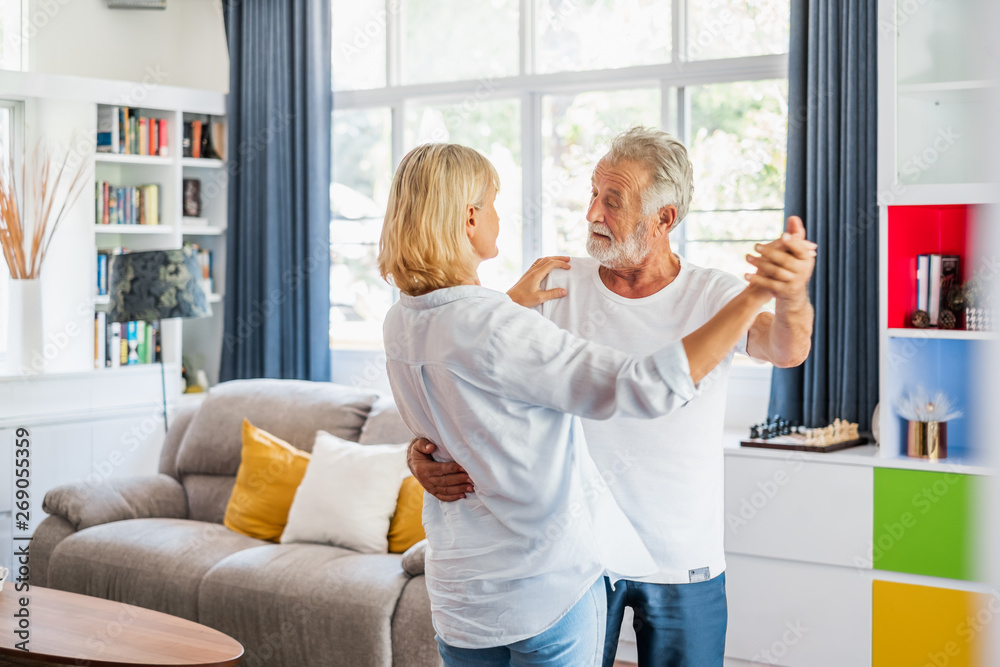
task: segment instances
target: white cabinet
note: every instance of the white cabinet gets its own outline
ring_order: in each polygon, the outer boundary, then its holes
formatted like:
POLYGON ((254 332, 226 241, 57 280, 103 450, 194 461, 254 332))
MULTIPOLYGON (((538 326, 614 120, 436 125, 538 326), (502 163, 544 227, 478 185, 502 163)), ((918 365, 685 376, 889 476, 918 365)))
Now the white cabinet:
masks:
POLYGON ((730 455, 726 456, 726 475, 725 498, 726 526, 726 552, 853 567, 871 567, 870 542, 872 533, 873 469, 868 466, 841 465, 810 461, 801 453, 789 452, 772 457, 730 455))
POLYGON ((98 485, 113 477, 156 473, 165 433, 163 418, 164 394, 162 383, 165 377, 167 398, 178 395, 178 367, 168 365, 164 374, 159 365, 70 374, 42 375, 25 378, 0 378, 0 441, 4 454, 0 459, 0 545, 0 564, 9 567, 13 556, 11 539, 15 531, 13 472, 15 459, 14 440, 19 427, 27 428, 29 435, 30 507, 28 530, 16 530, 18 536, 32 534, 47 515, 41 510, 45 494, 54 487, 67 483, 82 482, 98 485))
POLYGON ((766 558, 728 554, 726 579, 729 614, 726 649, 726 657, 748 661, 755 665, 779 665, 785 667, 863 667, 871 664, 871 640, 872 578, 870 570, 848 568, 766 558))

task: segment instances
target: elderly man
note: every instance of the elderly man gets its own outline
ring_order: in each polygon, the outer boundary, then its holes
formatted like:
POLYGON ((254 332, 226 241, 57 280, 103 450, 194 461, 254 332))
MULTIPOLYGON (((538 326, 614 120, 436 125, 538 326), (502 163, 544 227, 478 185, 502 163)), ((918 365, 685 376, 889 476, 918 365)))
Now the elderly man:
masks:
MULTIPOLYGON (((625 514, 633 523, 660 567, 656 575, 607 585, 609 610, 604 666, 614 662, 625 607, 633 607, 640 666, 703 667, 722 666, 727 620, 725 585, 722 433, 727 383, 732 354, 701 385, 699 395, 678 411, 656 420, 615 419, 583 422, 589 450, 625 514)), ((693 191, 693 170, 684 146, 665 131, 636 127, 617 136, 593 172, 588 218, 588 258, 539 260, 509 293, 518 304, 538 307, 543 315, 574 334, 638 355, 650 354, 666 340, 679 339, 700 327, 744 287, 738 279, 724 272, 695 266, 671 251, 669 233, 687 214, 693 191)), ((761 312, 746 337, 734 350, 785 368, 803 363, 810 349, 813 315, 806 288, 814 267, 815 245, 806 240, 801 220, 793 216, 779 241, 755 248, 775 266, 746 277, 764 284, 776 294, 775 313, 761 312)), ((422 439, 410 447, 410 467, 420 483, 440 500, 456 500, 473 491, 473 483, 456 464, 435 462, 428 456, 434 446, 422 439)))

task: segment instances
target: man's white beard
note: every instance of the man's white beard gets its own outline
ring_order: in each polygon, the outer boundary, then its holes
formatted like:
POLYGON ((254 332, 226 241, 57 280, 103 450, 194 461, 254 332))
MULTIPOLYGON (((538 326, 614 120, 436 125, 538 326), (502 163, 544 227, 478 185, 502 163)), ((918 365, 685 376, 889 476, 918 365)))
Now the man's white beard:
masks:
POLYGON ((648 241, 648 233, 649 225, 648 221, 640 221, 633 233, 623 241, 616 241, 608 227, 602 223, 593 223, 589 225, 590 234, 587 240, 587 252, 603 266, 607 268, 618 269, 625 269, 635 267, 645 260, 651 250, 648 241), (593 231, 605 235, 606 239, 599 239, 592 236, 593 231))

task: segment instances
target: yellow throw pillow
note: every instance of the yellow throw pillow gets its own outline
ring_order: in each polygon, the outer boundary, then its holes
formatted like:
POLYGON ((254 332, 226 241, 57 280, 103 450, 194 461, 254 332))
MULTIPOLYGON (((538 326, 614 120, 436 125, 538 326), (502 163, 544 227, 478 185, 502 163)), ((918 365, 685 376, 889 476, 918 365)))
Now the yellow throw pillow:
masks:
POLYGON ((224 525, 232 530, 254 538, 277 541, 283 532, 296 491, 302 480, 311 457, 309 453, 299 450, 286 442, 252 425, 248 420, 244 419, 242 429, 242 456, 234 487, 224 516, 224 525))
POLYGON ((391 519, 388 535, 389 553, 403 553, 412 546, 426 537, 422 522, 422 511, 424 490, 413 476, 405 478, 401 486, 394 515, 391 519))

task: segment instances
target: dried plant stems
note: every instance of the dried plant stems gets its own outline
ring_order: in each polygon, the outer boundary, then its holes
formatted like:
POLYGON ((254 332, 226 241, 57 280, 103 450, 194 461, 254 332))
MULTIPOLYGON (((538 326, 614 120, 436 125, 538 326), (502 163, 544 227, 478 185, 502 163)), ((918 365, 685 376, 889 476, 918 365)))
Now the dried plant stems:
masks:
MULTIPOLYGON (((35 223, 32 227, 30 249, 26 255, 24 243, 24 212, 19 197, 19 190, 12 157, 7 165, 0 165, 0 246, 11 277, 15 279, 37 279, 53 237, 68 210, 82 193, 85 187, 86 162, 82 160, 70 179, 67 173, 71 150, 67 149, 54 176, 51 154, 42 151, 40 141, 33 151, 33 177, 30 190, 35 223), (69 178, 65 196, 57 203, 64 179, 69 178)), ((25 168, 22 164, 21 183, 26 185, 25 168)))

